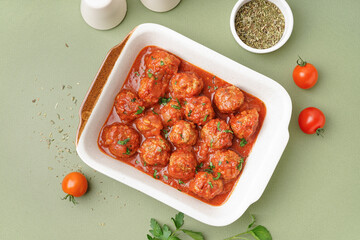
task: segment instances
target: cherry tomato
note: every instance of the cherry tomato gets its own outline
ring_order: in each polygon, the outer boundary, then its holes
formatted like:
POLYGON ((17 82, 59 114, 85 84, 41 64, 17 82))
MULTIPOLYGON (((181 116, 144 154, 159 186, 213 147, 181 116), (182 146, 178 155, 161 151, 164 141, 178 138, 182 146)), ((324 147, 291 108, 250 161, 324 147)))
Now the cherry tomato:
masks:
POLYGON ((311 64, 304 61, 299 57, 298 61, 297 59, 297 64, 298 64, 293 71, 293 79, 296 85, 301 88, 304 89, 308 89, 314 86, 316 83, 318 79, 318 73, 316 68, 311 64))
POLYGON ((304 133, 308 134, 312 134, 316 133, 317 135, 321 135, 324 131, 323 127, 324 127, 326 120, 325 116, 322 111, 314 107, 308 107, 301 111, 300 115, 299 113, 298 121, 300 128, 304 133))
POLYGON ((71 172, 63 179, 62 186, 63 191, 68 194, 62 199, 66 199, 69 198, 69 201, 73 202, 75 204, 77 203, 74 197, 79 197, 85 194, 87 190, 88 186, 88 183, 86 177, 82 174, 78 172, 71 172))

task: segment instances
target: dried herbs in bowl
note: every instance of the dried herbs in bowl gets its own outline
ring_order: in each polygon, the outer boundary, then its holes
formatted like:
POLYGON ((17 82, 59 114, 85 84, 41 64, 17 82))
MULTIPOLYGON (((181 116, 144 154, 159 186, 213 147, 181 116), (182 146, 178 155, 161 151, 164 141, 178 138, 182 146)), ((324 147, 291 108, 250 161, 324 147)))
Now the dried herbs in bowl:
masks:
POLYGON ((260 49, 265 49, 269 48, 273 46, 279 42, 284 33, 285 25, 285 21, 283 13, 280 10, 275 4, 267 0, 251 0, 240 7, 235 17, 235 26, 236 32, 240 39, 247 45, 253 48, 260 49))

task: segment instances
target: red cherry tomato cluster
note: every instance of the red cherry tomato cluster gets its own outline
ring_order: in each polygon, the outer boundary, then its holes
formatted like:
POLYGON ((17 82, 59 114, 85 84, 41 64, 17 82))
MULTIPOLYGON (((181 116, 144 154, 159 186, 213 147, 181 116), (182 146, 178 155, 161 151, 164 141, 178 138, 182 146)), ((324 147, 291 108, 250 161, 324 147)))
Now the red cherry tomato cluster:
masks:
MULTIPOLYGON (((322 111, 317 108, 313 107, 308 107, 301 111, 298 118, 298 122, 301 130, 307 134, 313 134, 315 133, 322 136, 322 134, 324 131, 324 127, 326 120, 325 116, 322 111)), ((318 73, 316 69, 312 64, 308 63, 299 57, 297 61, 297 65, 293 72, 293 80, 297 86, 303 89, 308 89, 313 87, 316 83, 318 79, 318 73)))

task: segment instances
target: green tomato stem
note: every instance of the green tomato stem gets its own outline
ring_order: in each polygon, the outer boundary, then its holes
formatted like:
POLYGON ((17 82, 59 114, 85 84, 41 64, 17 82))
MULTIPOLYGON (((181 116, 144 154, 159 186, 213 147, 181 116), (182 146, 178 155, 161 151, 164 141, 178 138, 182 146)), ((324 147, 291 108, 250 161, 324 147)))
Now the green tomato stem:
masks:
POLYGON ((79 203, 76 201, 74 196, 69 194, 68 194, 63 198, 61 199, 64 200, 69 199, 69 201, 73 203, 75 205, 79 203))
POLYGON ((316 131, 317 136, 325 137, 323 135, 325 131, 325 129, 323 128, 318 128, 316 131))
POLYGON ((305 61, 298 55, 299 59, 297 60, 297 64, 302 67, 303 67, 308 63, 305 61))

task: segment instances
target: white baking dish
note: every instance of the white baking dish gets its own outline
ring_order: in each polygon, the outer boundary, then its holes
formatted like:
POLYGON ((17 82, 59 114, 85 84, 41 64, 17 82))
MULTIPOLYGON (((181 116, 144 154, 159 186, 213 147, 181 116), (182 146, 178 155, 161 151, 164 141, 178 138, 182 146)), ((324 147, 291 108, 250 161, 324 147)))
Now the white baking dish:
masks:
POLYGON ((228 225, 240 217, 250 205, 259 199, 268 183, 271 176, 284 150, 289 138, 288 128, 292 109, 291 100, 285 89, 276 82, 269 78, 227 58, 216 52, 178 33, 160 25, 147 23, 138 26, 129 34, 123 42, 110 51, 84 100, 80 113, 80 123, 77 138, 77 151, 82 160, 92 168, 102 173, 150 196, 178 210, 191 217, 209 225, 220 226, 228 225), (122 86, 135 59, 141 49, 149 45, 154 45, 160 47, 238 87, 262 100, 266 105, 267 113, 261 130, 240 178, 229 199, 222 206, 212 206, 181 192, 122 162, 108 156, 99 150, 97 142, 99 133, 113 105, 114 99, 122 86))

